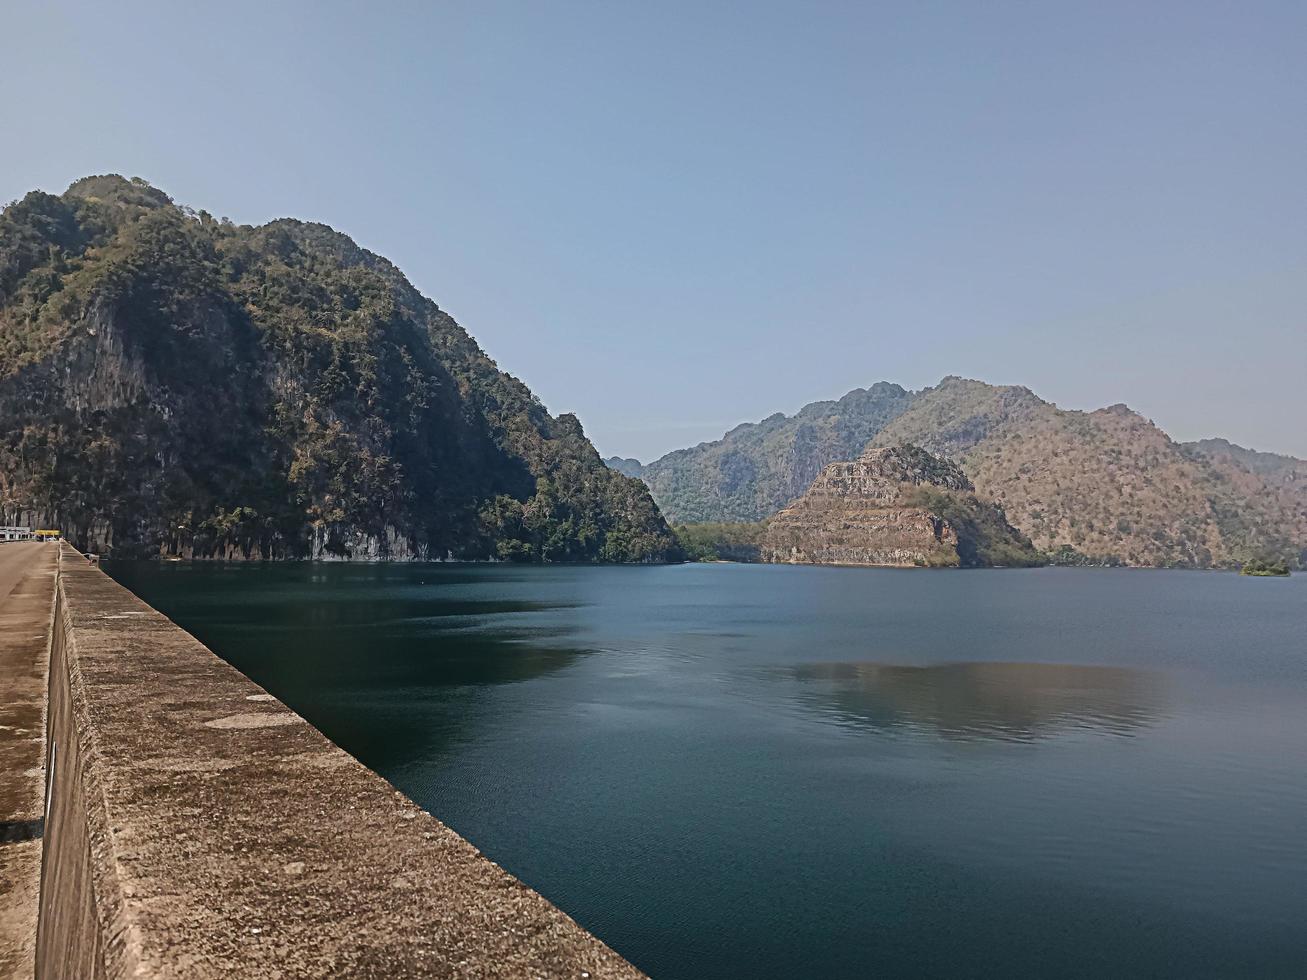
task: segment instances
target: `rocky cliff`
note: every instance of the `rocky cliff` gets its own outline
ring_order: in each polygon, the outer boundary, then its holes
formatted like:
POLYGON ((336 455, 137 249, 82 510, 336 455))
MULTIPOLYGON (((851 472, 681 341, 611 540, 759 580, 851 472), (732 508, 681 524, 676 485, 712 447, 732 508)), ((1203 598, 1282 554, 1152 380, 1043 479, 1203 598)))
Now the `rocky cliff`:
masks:
POLYGON ((909 444, 866 451, 857 461, 832 463, 826 467, 805 494, 770 520, 763 538, 762 557, 767 562, 944 567, 1037 564, 1038 556, 1028 541, 1009 525, 997 507, 976 497, 972 483, 956 465, 909 444))
POLYGON ((34 192, 0 212, 0 522, 60 527, 81 547, 114 554, 246 558, 491 558, 550 561, 655 561, 680 552, 644 486, 605 467, 573 415, 552 416, 522 382, 502 372, 455 321, 412 286, 392 264, 324 225, 282 219, 259 227, 238 226, 180 206, 145 182, 110 176, 80 180, 61 196, 34 192))
POLYGON ((1307 567, 1307 461, 1247 450, 1219 439, 1179 445, 1151 422, 1121 404, 1090 412, 1064 410, 1024 388, 951 377, 917 393, 882 384, 854 391, 838 401, 814 403, 792 417, 780 416, 737 428, 718 441, 675 452, 637 470, 661 506, 681 520, 711 522, 765 519, 786 505, 829 463, 856 458, 868 444, 882 448, 909 442, 958 463, 983 497, 999 503, 1012 523, 1058 561, 1140 566, 1235 567, 1252 558, 1281 559, 1296 567, 1307 567))
POLYGON ((1252 556, 1274 556, 1301 563, 1307 543, 1307 486, 1286 456, 1266 473, 1265 454, 1218 452, 1219 444, 1179 445, 1149 420, 1120 404, 1090 412, 1064 410, 1021 387, 992 385, 961 378, 946 378, 937 386, 918 393, 911 407, 885 427, 871 444, 890 447, 906 440, 956 461, 974 482, 980 494, 1001 504, 1011 522, 1029 536, 1038 548, 1076 560, 1137 566, 1236 567, 1252 556), (1262 473, 1253 468, 1253 457, 1263 458, 1262 473))

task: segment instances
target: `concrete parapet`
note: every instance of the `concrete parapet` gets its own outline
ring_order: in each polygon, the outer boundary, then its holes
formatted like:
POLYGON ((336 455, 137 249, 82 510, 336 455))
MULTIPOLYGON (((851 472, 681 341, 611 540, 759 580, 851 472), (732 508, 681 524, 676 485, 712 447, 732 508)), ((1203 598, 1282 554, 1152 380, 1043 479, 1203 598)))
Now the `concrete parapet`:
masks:
POLYGON ((640 977, 640 973, 542 897, 508 874, 186 633, 64 546, 56 593, 51 669, 47 766, 53 788, 46 827, 36 971, 40 980, 114 980, 118 978, 465 977, 640 977))

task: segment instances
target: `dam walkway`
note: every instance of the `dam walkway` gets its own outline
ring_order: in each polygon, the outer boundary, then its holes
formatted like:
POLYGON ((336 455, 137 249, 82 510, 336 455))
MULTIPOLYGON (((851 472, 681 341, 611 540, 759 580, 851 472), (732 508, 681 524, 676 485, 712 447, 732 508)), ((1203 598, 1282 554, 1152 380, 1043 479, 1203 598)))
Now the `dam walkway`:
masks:
POLYGON ((0 803, 9 838, 0 847, 0 980, 118 980, 122 978, 340 978, 497 977, 640 978, 642 974, 551 903, 479 853, 473 846, 340 749, 299 716, 64 544, 0 544, 0 662, 6 694, 0 723, 0 803))
POLYGON ((47 664, 58 545, 25 541, 7 541, 0 545, 0 820, 0 978, 22 980, 32 976, 39 890, 45 782, 43 769, 47 664))

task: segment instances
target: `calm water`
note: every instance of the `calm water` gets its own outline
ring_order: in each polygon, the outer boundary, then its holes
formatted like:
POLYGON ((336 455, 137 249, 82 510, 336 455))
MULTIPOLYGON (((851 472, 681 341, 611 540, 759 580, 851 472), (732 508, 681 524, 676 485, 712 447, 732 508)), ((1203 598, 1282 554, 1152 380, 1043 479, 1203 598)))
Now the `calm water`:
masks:
POLYGON ((1307 977, 1307 575, 1268 581, 1215 573, 1084 570, 941 572, 716 565, 642 568, 302 565, 251 566, 113 564, 112 573, 655 977, 1307 977))

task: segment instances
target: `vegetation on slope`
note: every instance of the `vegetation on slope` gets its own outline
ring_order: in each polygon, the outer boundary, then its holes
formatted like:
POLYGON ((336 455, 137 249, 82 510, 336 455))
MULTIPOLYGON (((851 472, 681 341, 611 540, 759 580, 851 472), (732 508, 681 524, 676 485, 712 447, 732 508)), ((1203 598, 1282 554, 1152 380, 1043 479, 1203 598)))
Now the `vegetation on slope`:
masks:
POLYGON ((675 525, 673 529, 680 545, 687 558, 693 561, 720 561, 755 562, 760 560, 760 548, 766 529, 766 522, 748 523, 709 523, 675 525))
POLYGON ((1238 542, 1237 555, 1256 556, 1266 553, 1276 554, 1298 567, 1307 567, 1307 460, 1246 449, 1222 439, 1212 439, 1194 443, 1182 444, 1180 448, 1212 474, 1220 487, 1217 510, 1230 534, 1238 542))
POLYGON ((632 458, 611 457, 604 460, 605 465, 624 475, 637 478, 642 477, 643 465, 638 459, 632 458))
POLYGON ((1241 575, 1260 577, 1281 577, 1290 575, 1290 569, 1284 561, 1268 561, 1254 558, 1244 564, 1241 570, 1241 575))
POLYGON ((1190 567, 1237 566, 1253 554, 1274 554, 1297 562, 1307 541, 1307 526, 1260 481, 1240 485, 1229 470, 1176 443, 1150 422, 1121 404, 1089 413, 1062 410, 1022 388, 996 386, 958 378, 950 378, 918 394, 911 407, 877 435, 873 445, 892 445, 909 440, 957 460, 974 482, 979 493, 1001 504, 1010 520, 1042 550, 1055 554, 1068 546, 1090 563, 1190 567))
POLYGON ((260 227, 236 226, 181 207, 145 183, 108 175, 77 181, 63 197, 34 192, 0 212, 0 508, 11 520, 27 514, 122 555, 160 553, 281 556, 367 552, 387 556, 629 561, 664 560, 679 555, 678 546, 643 485, 605 467, 572 415, 552 417, 522 382, 500 371, 456 322, 413 288, 394 266, 325 226, 283 219, 260 227))
POLYGON ((902 505, 920 507, 947 521, 959 535, 957 548, 960 567, 968 568, 993 567, 1036 567, 1047 563, 1028 538, 1009 523, 1002 509, 993 503, 978 498, 974 492, 959 492, 923 484, 907 492, 902 499, 902 505))
POLYGON ((672 453, 640 469, 636 461, 621 461, 622 468, 647 480, 659 505, 676 521, 756 521, 775 514, 805 490, 826 464, 859 456, 865 446, 915 444, 960 463, 981 496, 1000 502, 1009 519, 1057 564, 1235 567, 1254 556, 1273 555, 1296 567, 1307 567, 1307 461, 1247 450, 1220 439, 1178 445, 1153 424, 1121 404, 1093 412, 1065 411, 1020 387, 996 386, 960 378, 945 378, 937 387, 914 393, 885 383, 851 393, 839 401, 811 404, 793 418, 780 415, 730 431, 722 440, 672 453))
POLYGON ((856 389, 838 400, 808 404, 793 417, 777 413, 757 423, 742 423, 718 440, 670 453, 634 472, 629 461, 618 461, 619 468, 644 479, 667 518, 677 523, 700 522, 754 523, 776 512, 804 493, 828 463, 857 457, 876 433, 907 407, 912 396, 898 385, 880 382, 867 389, 856 389))

